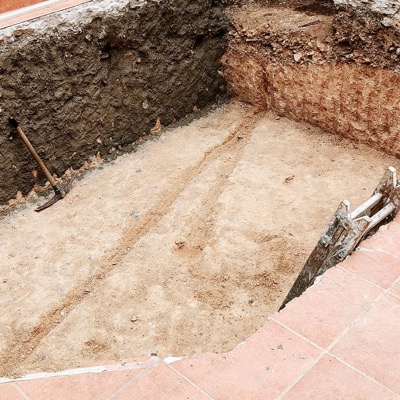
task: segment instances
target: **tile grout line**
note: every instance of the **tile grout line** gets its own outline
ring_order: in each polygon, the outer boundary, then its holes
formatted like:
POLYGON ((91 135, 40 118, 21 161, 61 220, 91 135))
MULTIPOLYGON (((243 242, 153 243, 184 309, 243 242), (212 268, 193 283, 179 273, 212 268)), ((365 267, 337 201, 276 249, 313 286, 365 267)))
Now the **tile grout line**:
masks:
POLYGON ((342 265, 340 264, 334 267, 352 275, 359 278, 365 282, 370 284, 381 290, 386 290, 383 287, 373 282, 353 271, 349 270, 344 267, 340 266, 342 265))
POLYGON ((394 298, 400 299, 400 295, 390 292, 387 294, 390 296, 396 297, 394 298))
MULTIPOLYGON (((357 250, 359 251, 372 261, 377 263, 378 264, 383 267, 385 267, 386 266, 379 261, 380 260, 375 260, 371 258, 368 254, 369 252, 378 253, 378 254, 381 252, 376 249, 370 248, 372 249, 364 248, 362 247, 362 243, 366 240, 370 240, 374 241, 374 235, 368 239, 364 239, 356 248, 352 254, 354 254, 357 250), (366 249, 371 251, 366 251, 362 249, 366 249)), ((393 224, 400 225, 400 222, 393 220, 387 225, 393 224)), ((383 236, 387 236, 389 234, 389 230, 385 230, 383 233, 383 236)), ((383 252, 391 256, 396 258, 397 256, 389 252, 383 252)), ((392 235, 397 236, 400 238, 400 234, 397 235, 391 231, 392 235)), ((386 237, 382 238, 385 239, 385 238, 386 237)))
POLYGON ((357 251, 361 252, 363 254, 372 261, 377 263, 378 264, 382 267, 385 267, 385 264, 383 264, 379 261, 372 258, 368 255, 368 253, 381 254, 385 254, 397 259, 399 257, 397 256, 392 254, 392 253, 384 251, 379 251, 379 249, 369 248, 363 247, 360 245, 359 245, 356 250, 357 251))
POLYGON ((320 346, 311 340, 301 334, 288 326, 280 321, 276 319, 273 317, 269 317, 269 320, 273 321, 292 333, 304 340, 318 349, 322 351, 324 351, 324 348, 320 346))
POLYGON ((13 383, 10 384, 21 394, 21 396, 26 400, 31 400, 31 398, 21 389, 23 388, 20 388, 18 384, 13 382, 13 383))
POLYGON ((148 366, 141 372, 135 376, 125 384, 119 388, 119 389, 109 396, 107 400, 111 400, 115 398, 118 394, 122 393, 127 387, 137 380, 138 380, 150 370, 154 367, 159 363, 160 359, 157 359, 148 366))
POLYGON ((316 359, 309 364, 294 380, 275 400, 281 400, 300 380, 315 366, 326 353, 324 349, 312 341, 293 329, 277 320, 272 317, 268 318, 273 321, 288 331, 294 334, 308 343, 320 350, 321 352, 316 359))
POLYGON ((316 359, 311 365, 298 375, 294 380, 275 400, 282 400, 291 389, 319 362, 324 355, 328 354, 335 345, 352 329, 355 324, 363 318, 365 314, 371 310, 371 308, 384 298, 395 285, 400 281, 400 277, 395 280, 395 282, 386 289, 382 290, 381 294, 362 311, 332 342, 316 359))
POLYGON ((320 353, 320 355, 312 362, 298 375, 286 389, 282 391, 278 397, 277 396, 276 400, 280 400, 284 398, 289 391, 310 371, 321 359, 326 353, 326 349, 320 353))
POLYGON ((215 399, 211 396, 196 384, 193 382, 185 375, 179 371, 177 370, 169 364, 163 361, 165 365, 171 369, 180 376, 184 379, 190 384, 203 394, 208 398, 211 400, 213 400, 215 399))
POLYGON ((364 372, 358 369, 347 362, 341 358, 337 356, 332 353, 328 352, 327 354, 338 361, 345 365, 354 371, 358 373, 363 376, 369 380, 382 387, 389 391, 398 396, 400 395, 400 393, 398 393, 389 388, 364 372))

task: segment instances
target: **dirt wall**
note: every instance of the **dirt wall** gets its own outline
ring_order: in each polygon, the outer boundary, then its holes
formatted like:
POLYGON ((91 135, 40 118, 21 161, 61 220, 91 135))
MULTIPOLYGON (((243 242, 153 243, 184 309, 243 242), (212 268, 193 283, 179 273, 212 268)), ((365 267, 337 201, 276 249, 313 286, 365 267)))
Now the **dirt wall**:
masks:
POLYGON ((234 95, 245 101, 265 109, 271 108, 279 115, 298 121, 306 121, 327 131, 334 132, 358 142, 366 143, 389 154, 400 157, 400 104, 399 100, 400 74, 393 71, 362 66, 343 64, 307 65, 273 65, 256 59, 246 58, 241 54, 227 53, 229 60, 229 80, 240 75, 242 79, 233 87, 234 95))
POLYGON ((201 108, 216 98, 224 82, 219 73, 221 57, 226 48, 224 36, 227 24, 221 9, 224 5, 210 0, 130 1, 97 1, 11 28, 0 31, 0 204, 13 197, 19 191, 26 193, 38 182, 45 182, 40 172, 36 179, 32 172, 38 168, 19 139, 8 141, 8 135, 11 130, 7 122, 8 115, 15 115, 52 171, 60 177, 68 167, 79 168, 89 157, 99 153, 103 157, 119 151, 149 132, 159 116, 163 125, 167 125, 193 111, 194 106, 201 108))
POLYGON ((385 27, 369 16, 364 16, 342 11, 329 15, 296 11, 292 9, 252 6, 237 12, 228 50, 224 57, 225 75, 232 95, 263 109, 272 109, 279 115, 310 123, 323 129, 350 138, 356 142, 366 143, 389 154, 400 157, 400 69, 400 36, 395 29, 385 27))

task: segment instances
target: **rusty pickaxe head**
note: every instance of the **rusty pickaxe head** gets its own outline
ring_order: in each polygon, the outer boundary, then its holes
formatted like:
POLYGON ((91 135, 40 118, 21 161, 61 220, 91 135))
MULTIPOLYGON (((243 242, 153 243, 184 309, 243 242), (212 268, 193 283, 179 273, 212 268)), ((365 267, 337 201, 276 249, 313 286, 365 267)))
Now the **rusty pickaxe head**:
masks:
POLYGON ((66 195, 70 190, 75 177, 74 175, 67 183, 64 187, 59 183, 56 183, 56 185, 52 187, 55 193, 55 194, 51 200, 40 206, 35 209, 36 212, 39 212, 50 207, 58 201, 64 198, 66 195))
POLYGON ((46 177, 50 183, 55 193, 54 197, 49 201, 34 210, 38 212, 43 210, 51 206, 61 199, 63 199, 69 191, 71 187, 74 177, 64 186, 57 182, 49 171, 40 157, 23 131, 15 118, 11 117, 9 119, 10 124, 15 128, 26 146, 39 165, 46 177))

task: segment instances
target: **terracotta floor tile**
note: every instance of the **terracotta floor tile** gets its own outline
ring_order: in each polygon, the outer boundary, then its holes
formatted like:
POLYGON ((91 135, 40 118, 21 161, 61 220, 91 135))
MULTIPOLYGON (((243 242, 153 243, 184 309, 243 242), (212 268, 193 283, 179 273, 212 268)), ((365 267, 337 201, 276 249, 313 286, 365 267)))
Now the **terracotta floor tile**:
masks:
POLYGON ((0 400, 23 400, 24 398, 13 386, 12 384, 0 384, 0 400))
MULTIPOLYGON (((41 17, 55 12, 64 10, 81 4, 89 2, 91 0, 65 0, 46 7, 41 7, 27 12, 25 8, 20 9, 18 14, 15 14, 9 18, 0 21, 0 29, 20 23, 41 17)), ((43 6, 40 3, 39 6, 43 6)))
POLYGON ((396 395, 365 377, 334 358, 329 356, 325 356, 310 370, 289 392, 284 398, 284 400, 309 400, 313 399, 334 400, 344 399, 359 400, 399 400, 400 396, 396 395))
POLYGON ((400 265, 383 265, 369 257, 368 254, 362 251, 356 251, 352 256, 339 265, 340 266, 366 279, 371 282, 376 284, 385 289, 389 287, 400 275, 400 265))
POLYGON ((388 231, 392 232, 393 233, 400 234, 400 214, 398 214, 394 221, 387 225, 388 227, 388 231))
POLYGON ((305 341, 273 322, 269 322, 247 341, 231 352, 224 355, 206 354, 195 357, 190 357, 172 364, 172 366, 181 372, 215 399, 219 400, 223 399, 236 400, 250 399, 254 400, 261 399, 265 400, 274 399, 300 374, 308 368, 320 354, 319 350, 305 341))
POLYGON ((394 294, 395 295, 400 296, 400 282, 396 284, 390 291, 390 293, 394 294))
POLYGON ((32 400, 69 400, 73 399, 86 400, 101 400, 106 399, 138 374, 144 370, 142 368, 138 368, 119 372, 107 372, 96 374, 87 374, 64 377, 60 377, 38 380, 17 383, 32 400))
POLYGON ((153 368, 139 379, 131 384, 122 392, 115 397, 115 400, 132 400, 134 399, 147 400, 205 400, 209 398, 203 394, 197 389, 169 367, 163 363, 161 363, 153 368))
POLYGON ((365 315, 339 343, 332 349, 332 353, 340 357, 351 365, 362 371, 387 387, 400 394, 400 336, 399 332, 400 326, 400 299, 387 295, 380 302, 372 307, 365 315))
POLYGON ((395 222, 399 224, 400 226, 400 214, 398 214, 395 218, 393 222, 395 222))
POLYGON ((382 231, 380 231, 371 238, 364 241, 359 245, 358 251, 362 251, 367 256, 373 260, 376 261, 390 270, 398 270, 398 276, 400 276, 400 234, 393 231, 397 225, 394 225, 391 229, 382 231))
POLYGON ((280 312, 273 315, 273 317, 293 329, 322 347, 326 348, 368 305, 376 299, 381 292, 381 289, 344 270, 337 268, 333 268, 324 274, 321 281, 313 286, 304 294, 290 303, 280 312))

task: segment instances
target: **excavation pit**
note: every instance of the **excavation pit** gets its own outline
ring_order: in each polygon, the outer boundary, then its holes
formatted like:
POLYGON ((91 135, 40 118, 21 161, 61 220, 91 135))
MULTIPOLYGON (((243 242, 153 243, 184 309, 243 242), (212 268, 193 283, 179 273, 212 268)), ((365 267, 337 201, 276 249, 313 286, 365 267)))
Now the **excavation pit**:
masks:
MULTIPOLYGON (((63 370, 100 362, 155 355, 162 357, 229 351, 261 327, 269 315, 277 311, 339 203, 346 198, 356 207, 369 198, 388 165, 400 168, 396 135, 396 84, 399 78, 390 65, 354 67, 345 63, 311 65, 305 54, 296 61, 292 51, 273 54, 257 51, 258 29, 253 36, 232 39, 224 60, 226 77, 233 95, 254 105, 231 101, 213 108, 191 122, 161 130, 159 139, 146 141, 135 153, 122 155, 108 164, 97 157, 98 166, 76 181, 68 197, 40 215, 32 212, 38 199, 34 192, 21 209, 2 218, 0 232, 1 280, 0 375, 19 375, 31 372, 63 370), (362 111, 373 96, 374 77, 378 75, 380 86, 390 85, 382 112, 371 107, 366 118, 362 111), (327 83, 332 75, 337 83, 350 75, 354 81, 366 81, 366 91, 343 86, 341 90, 327 83), (323 90, 311 90, 315 81, 323 90), (352 96, 343 96, 348 88, 352 96)), ((198 26, 190 30, 190 19, 185 19, 191 40, 185 41, 187 32, 171 32, 179 38, 180 58, 167 59, 175 52, 158 53, 149 50, 167 32, 159 30, 145 49, 142 65, 133 64, 129 38, 135 37, 136 29, 128 30, 128 41, 119 36, 86 44, 92 53, 99 55, 92 72, 101 87, 104 104, 79 92, 80 82, 67 81, 72 98, 54 98, 48 107, 59 110, 55 118, 38 117, 27 132, 52 131, 51 146, 46 147, 40 134, 38 145, 47 153, 58 148, 63 149, 52 165, 60 175, 71 162, 78 168, 89 155, 121 151, 153 128, 158 116, 167 124, 191 111, 201 109, 223 92, 220 57, 226 45, 223 36, 226 23, 218 12, 209 17, 215 22, 213 34, 203 35, 207 20, 200 17, 198 26), (121 102, 122 89, 133 90, 142 84, 162 59, 157 82, 163 85, 161 97, 156 85, 140 92, 140 96, 121 102), (57 127, 66 125, 64 105, 71 113, 80 108, 97 128, 87 134, 87 126, 81 118, 66 127, 68 136, 57 127), (107 124, 96 118, 110 100, 117 102, 107 109, 107 124), (183 73, 190 78, 190 86, 178 85, 183 73), (162 82, 167 64, 172 82, 162 82), (102 83, 103 75, 109 75, 112 85, 102 83), (141 126, 137 132, 129 132, 130 125, 141 126), (201 68, 201 80, 193 73, 201 68)), ((1 170, 5 177, 0 200, 4 202, 20 188, 25 195, 36 182, 31 173, 33 167, 24 148, 1 147, 6 165, 15 167, 1 170)), ((295 10, 296 27, 314 22, 314 9, 295 10)), ((6 87, 14 107, 20 105, 15 82, 6 87)), ((7 47, 7 61, 18 55, 18 45, 7 47)), ((110 34, 118 17, 104 17, 110 34)), ((175 19, 170 9, 161 8, 157 15, 175 19)), ((334 17, 327 11, 319 19, 330 25, 334 17)), ((260 18, 259 9, 252 14, 238 12, 239 21, 244 15, 260 18)), ((88 30, 99 33, 98 23, 89 23, 88 30)), ((19 68, 15 61, 7 63, 8 72, 19 68)), ((53 71, 49 68, 39 80, 43 83, 53 71)), ((68 54, 75 54, 63 32, 68 54)), ((27 110, 23 116, 27 122, 35 112, 27 110)), ((53 88, 39 93, 47 99, 53 88)), ((136 11, 128 10, 124 17, 130 19, 136 11)), ((74 65, 73 57, 67 58, 67 66, 74 65)), ((29 100, 31 94, 28 89, 22 93, 29 100)), ((267 12, 281 15, 282 9, 267 12)), ((51 47, 45 55, 54 57, 51 47)), ((86 40, 78 35, 73 40, 86 40)))
POLYGON ((147 143, 139 150, 91 172, 75 184, 68 197, 41 214, 34 213, 32 205, 3 219, 0 234, 2 261, 1 346, 2 374, 23 374, 29 372, 67 369, 107 360, 156 355, 164 357, 206 352, 222 352, 230 350, 262 326, 268 316, 278 309, 340 201, 345 197, 357 206, 369 197, 388 164, 400 167, 398 160, 307 125, 294 122, 267 112, 258 113, 250 106, 233 102, 216 109, 186 126, 169 130, 156 141, 147 143))

